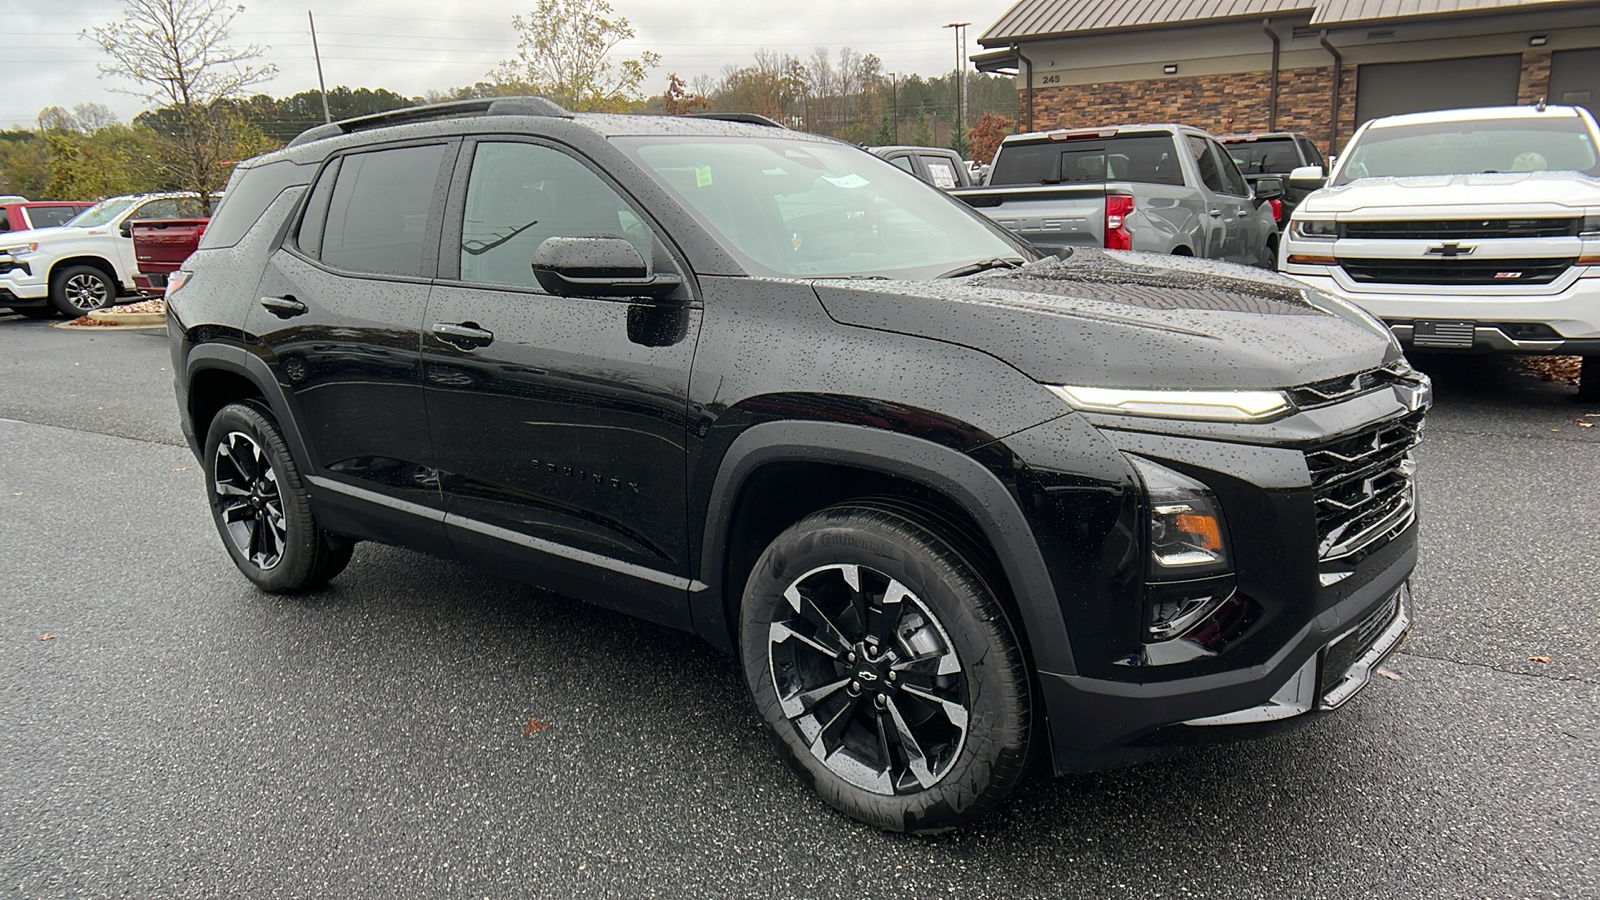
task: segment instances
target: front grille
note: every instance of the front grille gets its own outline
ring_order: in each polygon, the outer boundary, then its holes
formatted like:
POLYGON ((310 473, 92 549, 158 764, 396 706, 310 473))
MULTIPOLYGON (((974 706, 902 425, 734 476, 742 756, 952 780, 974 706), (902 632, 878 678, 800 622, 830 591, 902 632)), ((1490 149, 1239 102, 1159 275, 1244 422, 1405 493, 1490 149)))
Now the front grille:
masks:
POLYGON ((1492 285, 1547 284, 1556 280, 1576 262, 1573 258, 1490 259, 1457 256, 1453 258, 1421 259, 1374 259, 1340 258, 1339 263, 1348 276, 1357 283, 1437 285, 1492 285))
POLYGON ((1308 409, 1331 404, 1390 385, 1400 383, 1404 379, 1388 369, 1376 369, 1291 388, 1287 391, 1296 408, 1308 409))
POLYGON ((1366 239, 1429 239, 1434 240, 1550 237, 1566 237, 1579 235, 1581 222, 1580 218, 1531 218, 1527 219, 1380 221, 1348 221, 1340 223, 1341 237, 1366 239))
POLYGON ((1319 542, 1319 558, 1325 561, 1351 557, 1406 528, 1415 516, 1415 505, 1412 478, 1414 467, 1410 452, 1421 438, 1424 412, 1420 410, 1405 417, 1384 422, 1355 435, 1337 439, 1305 451, 1312 482, 1319 542))
POLYGON ((1323 683, 1325 692, 1347 673, 1371 648, 1397 616, 1401 599, 1400 593, 1396 592, 1336 642, 1327 649, 1323 667, 1323 683))

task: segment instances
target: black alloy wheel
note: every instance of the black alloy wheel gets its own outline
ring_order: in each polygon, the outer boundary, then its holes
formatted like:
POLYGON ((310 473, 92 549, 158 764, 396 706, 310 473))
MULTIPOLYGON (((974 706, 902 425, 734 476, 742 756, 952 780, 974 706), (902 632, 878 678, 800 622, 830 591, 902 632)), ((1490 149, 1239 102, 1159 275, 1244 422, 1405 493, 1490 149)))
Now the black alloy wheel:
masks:
POLYGON ((117 295, 117 286, 112 278, 104 271, 96 267, 80 265, 69 267, 55 274, 51 281, 50 298, 56 309, 70 318, 77 318, 91 311, 104 308, 113 304, 117 295))
POLYGON ((741 627, 745 673, 760 712, 790 760, 828 802, 851 816, 886 830, 932 833, 955 828, 982 815, 999 804, 1025 771, 1031 737, 1030 681, 1017 641, 1000 603, 977 570, 936 531, 897 509, 844 505, 811 515, 780 535, 757 563, 745 592, 741 627))
POLYGON ((344 569, 352 556, 352 543, 327 534, 316 525, 307 492, 281 432, 265 406, 254 400, 226 405, 211 421, 204 450, 204 458, 210 507, 223 544, 241 572, 262 589, 271 592, 295 592, 321 586, 344 569))

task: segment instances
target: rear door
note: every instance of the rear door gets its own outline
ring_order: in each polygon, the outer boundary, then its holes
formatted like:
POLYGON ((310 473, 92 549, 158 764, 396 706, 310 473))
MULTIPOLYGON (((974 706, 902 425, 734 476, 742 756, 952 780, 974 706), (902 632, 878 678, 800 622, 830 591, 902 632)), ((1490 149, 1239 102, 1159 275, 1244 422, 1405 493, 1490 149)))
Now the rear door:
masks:
POLYGON ((963 167, 959 168, 957 163, 948 157, 930 154, 920 154, 921 160, 927 171, 927 180, 939 188, 947 190, 970 185, 962 176, 963 167))
POLYGON ((552 237, 615 237, 631 241, 653 272, 686 271, 646 212, 587 160, 561 146, 530 139, 495 136, 465 148, 456 176, 441 256, 440 276, 427 314, 422 346, 428 416, 448 511, 451 540, 463 557, 512 577, 531 578, 555 590, 668 624, 687 626, 688 571, 685 430, 690 366, 702 316, 686 286, 672 299, 561 297, 543 291, 530 266, 539 244, 552 237))
POLYGON ((1239 207, 1225 195, 1222 171, 1217 157, 1207 140, 1197 135, 1189 134, 1182 136, 1195 168, 1198 180, 1195 188, 1202 201, 1197 227, 1195 256, 1239 262, 1243 261, 1243 252, 1239 232, 1239 207))
POLYGON ((1228 258, 1234 261, 1250 265, 1269 265, 1266 249, 1268 224, 1271 219, 1270 207, 1264 212, 1253 196, 1250 186, 1226 149, 1213 139, 1207 141, 1216 159, 1223 187, 1218 200, 1233 211, 1234 220, 1230 227, 1236 233, 1229 235, 1237 254, 1228 258))
POLYGON ((442 180, 454 158, 455 142, 434 141, 386 146, 334 157, 325 165, 310 190, 298 224, 269 259, 246 323, 294 405, 312 458, 308 467, 320 488, 369 505, 399 512, 435 509, 432 521, 412 515, 369 517, 366 537, 442 551, 445 547, 436 472, 432 464, 420 373, 419 337, 435 267, 445 191, 442 180))

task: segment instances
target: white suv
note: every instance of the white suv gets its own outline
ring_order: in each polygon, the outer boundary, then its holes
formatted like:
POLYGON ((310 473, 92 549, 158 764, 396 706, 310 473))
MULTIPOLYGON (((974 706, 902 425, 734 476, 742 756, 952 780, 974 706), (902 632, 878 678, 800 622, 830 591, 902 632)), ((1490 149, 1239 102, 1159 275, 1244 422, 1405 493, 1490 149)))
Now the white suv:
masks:
POLYGON ((204 207, 196 194, 170 193, 114 197, 99 203, 62 226, 0 235, 0 305, 28 316, 45 317, 60 313, 73 317, 114 304, 119 296, 134 292, 135 255, 130 230, 134 220, 184 218, 205 216, 204 207))
MULTIPOLYGON (((1359 305, 1385 320, 1403 343, 1418 349, 1579 355, 1585 357, 1580 396, 1600 400, 1600 127, 1586 109, 1540 106, 1449 110, 1376 119, 1361 126, 1326 180, 1327 187, 1310 195, 1296 210, 1280 245, 1280 269, 1305 283, 1359 305)), ((1320 167, 1303 167, 1290 174, 1291 185, 1322 182, 1320 167)))

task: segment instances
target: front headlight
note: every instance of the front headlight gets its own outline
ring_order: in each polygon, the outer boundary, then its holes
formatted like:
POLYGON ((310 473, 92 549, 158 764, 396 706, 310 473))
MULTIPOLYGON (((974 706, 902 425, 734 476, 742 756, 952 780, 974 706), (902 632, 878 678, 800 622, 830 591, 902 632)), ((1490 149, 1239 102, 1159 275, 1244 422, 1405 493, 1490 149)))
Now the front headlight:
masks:
POLYGON ((25 255, 37 251, 38 245, 36 242, 8 247, 0 247, 0 254, 10 255, 14 257, 25 255))
POLYGON ((1302 218, 1296 217, 1291 220, 1290 229, 1291 237, 1312 240, 1334 240, 1337 236, 1337 226, 1335 221, 1330 219, 1302 218))
POLYGON ((1127 389, 1048 385, 1049 389, 1075 408, 1084 411, 1129 415, 1236 422, 1269 420, 1290 410, 1289 400, 1281 390, 1239 390, 1127 389))

